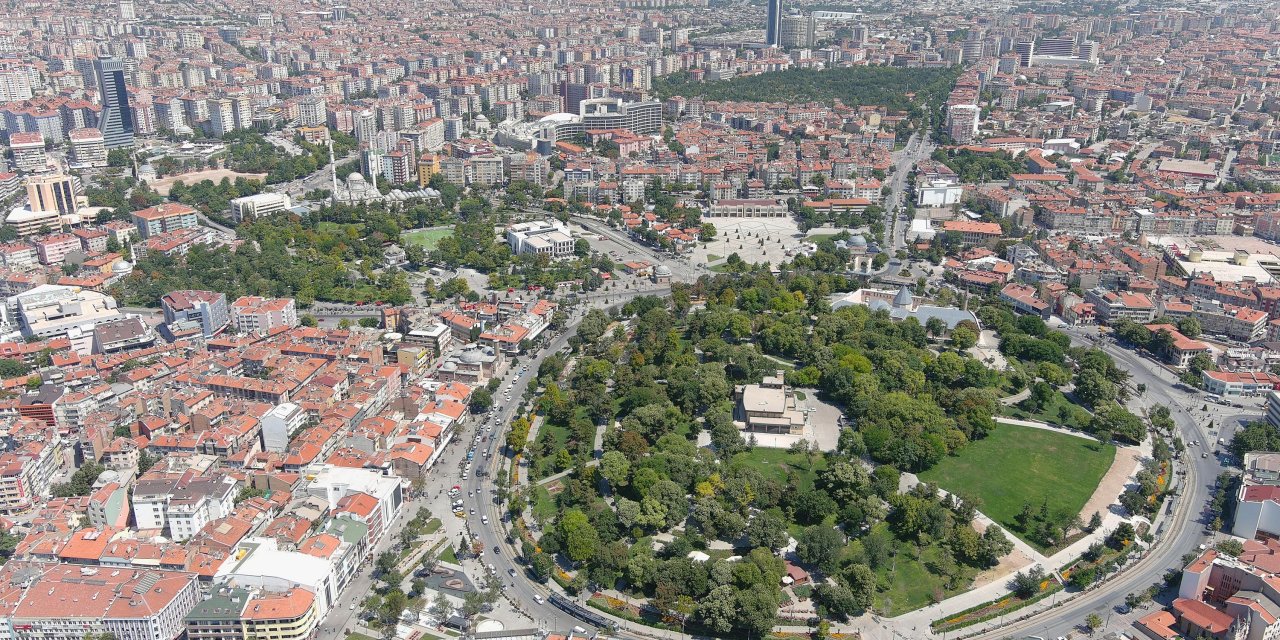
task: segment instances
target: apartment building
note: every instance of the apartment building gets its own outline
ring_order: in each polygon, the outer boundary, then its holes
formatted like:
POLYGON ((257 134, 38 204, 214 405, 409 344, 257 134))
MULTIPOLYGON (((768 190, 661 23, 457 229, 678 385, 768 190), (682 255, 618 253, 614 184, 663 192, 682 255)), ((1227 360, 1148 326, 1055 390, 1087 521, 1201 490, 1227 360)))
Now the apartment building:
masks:
POLYGON ((80 239, 72 234, 55 234, 37 240, 35 244, 39 262, 45 265, 61 265, 69 253, 82 251, 80 239))
POLYGON ((45 147, 44 136, 38 132, 14 132, 9 135, 10 149, 13 157, 14 167, 21 172, 36 172, 45 170, 49 162, 45 147))
POLYGON ((198 325, 204 337, 211 337, 219 333, 229 325, 231 317, 225 294, 210 291, 194 290, 181 290, 168 293, 161 298, 161 303, 165 324, 171 326, 179 323, 190 322, 198 325))
POLYGON ((249 589, 233 586, 223 586, 197 605, 186 617, 185 621, 188 640, 247 640, 251 638, 266 638, 272 640, 304 640, 311 637, 321 619, 314 593, 304 587, 282 588, 275 590, 249 589))
POLYGON ((87 636, 101 637, 104 633, 122 639, 175 640, 185 633, 185 617, 200 600, 197 576, 193 573, 154 569, 136 570, 11 560, 0 571, 0 583, 6 587, 0 595, 0 623, 10 630, 12 640, 82 640, 87 636))
POLYGON ((10 451, 0 454, 0 512, 11 514, 25 511, 47 498, 52 480, 65 463, 61 438, 53 432, 47 440, 30 440, 10 451))
POLYGON ((108 163, 108 152, 105 145, 105 139, 101 131, 95 128, 88 127, 71 130, 68 134, 70 145, 70 159, 73 166, 78 168, 91 167, 105 167, 108 163))
POLYGON ((193 229, 198 227, 198 218, 195 210, 187 205, 177 203, 167 202, 132 213, 132 219, 143 239, 149 238, 155 235, 180 229, 193 229))
POLYGON ((138 530, 159 530, 175 541, 185 541, 200 531, 207 523, 231 514, 238 489, 236 481, 229 476, 219 474, 202 475, 192 471, 180 472, 152 471, 140 477, 135 485, 131 505, 136 517, 138 530))
POLYGON ((1111 324, 1123 318, 1140 323, 1147 323, 1156 317, 1156 307, 1147 295, 1135 293, 1117 292, 1101 288, 1094 288, 1085 292, 1085 302, 1094 305, 1098 321, 1104 324, 1111 324))
POLYGON ((231 303, 231 320, 239 332, 265 334, 279 327, 293 327, 298 325, 295 301, 291 298, 283 299, 271 299, 254 296, 244 296, 231 303))

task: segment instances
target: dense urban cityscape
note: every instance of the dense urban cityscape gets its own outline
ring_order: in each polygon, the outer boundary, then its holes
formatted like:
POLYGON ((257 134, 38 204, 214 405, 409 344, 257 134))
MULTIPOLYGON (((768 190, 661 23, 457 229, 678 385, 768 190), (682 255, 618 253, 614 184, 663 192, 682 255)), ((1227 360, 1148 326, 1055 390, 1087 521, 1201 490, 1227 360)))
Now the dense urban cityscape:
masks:
POLYGON ((343 5, 327 0, 51 0, 10 4, 0 22, 0 572, 0 640, 676 640, 689 637, 789 640, 1010 639, 1273 640, 1280 637, 1280 4, 1255 0, 837 4, 805 0, 597 0, 505 5, 469 0, 343 5))

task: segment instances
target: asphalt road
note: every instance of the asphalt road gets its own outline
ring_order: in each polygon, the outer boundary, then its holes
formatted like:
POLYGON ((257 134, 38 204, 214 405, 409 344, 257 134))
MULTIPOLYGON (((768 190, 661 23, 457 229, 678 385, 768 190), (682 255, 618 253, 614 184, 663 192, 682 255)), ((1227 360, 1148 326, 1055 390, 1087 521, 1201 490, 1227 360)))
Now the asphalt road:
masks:
POLYGON ((635 241, 626 232, 616 229, 592 217, 573 215, 571 217, 575 223, 586 226, 591 232, 603 236, 620 245, 630 248, 632 252, 640 255, 655 266, 660 264, 671 268, 674 280, 689 282, 695 281, 699 276, 710 272, 703 268, 695 266, 688 260, 662 253, 648 246, 635 241))
POLYGON ((899 206, 904 204, 902 199, 905 192, 907 178, 917 161, 931 155, 935 146, 925 138, 921 138, 918 134, 913 134, 895 162, 893 175, 888 178, 891 191, 884 205, 886 237, 888 240, 886 249, 892 256, 905 245, 905 234, 907 227, 900 225, 909 225, 909 221, 904 223, 899 221, 899 206))
MULTIPOLYGON (((1162 523, 1164 534, 1146 557, 1104 585, 1022 622, 1014 623, 977 637, 991 639, 1032 635, 1049 638, 1063 636, 1079 630, 1087 615, 1096 612, 1105 620, 1112 609, 1122 604, 1127 594, 1142 590, 1161 580, 1168 569, 1181 567, 1181 557, 1209 539, 1204 529, 1209 521, 1206 510, 1216 477, 1225 468, 1208 443, 1216 443, 1218 435, 1207 430, 1208 419, 1194 415, 1201 403, 1196 397, 1174 388, 1176 379, 1166 370, 1126 349, 1104 343, 1102 347, 1122 368, 1131 374, 1133 384, 1146 384, 1144 399, 1150 404, 1160 403, 1169 406, 1181 436, 1188 446, 1177 466, 1184 474, 1180 481, 1182 488, 1173 499, 1174 513, 1162 523), (1198 441, 1203 446, 1191 447, 1191 441, 1198 441)), ((1075 344, 1092 344, 1085 332, 1065 328, 1075 344)), ((1113 627, 1105 631, 1133 631, 1113 627)), ((1228 420, 1238 421, 1241 416, 1233 414, 1228 420)))
MULTIPOLYGON (((515 558, 519 553, 519 541, 513 538, 514 544, 509 544, 502 517, 505 510, 496 499, 496 488, 501 480, 499 470, 510 465, 510 458, 503 452, 481 462, 474 469, 489 471, 486 476, 471 475, 461 483, 464 492, 471 491, 476 497, 476 514, 468 516, 468 525, 471 531, 483 544, 485 551, 484 562, 493 566, 506 585, 504 593, 518 608, 533 618, 534 624, 549 631, 565 633, 575 626, 590 628, 588 624, 574 618, 546 601, 552 592, 547 586, 537 582, 515 558), (481 515, 488 515, 489 525, 482 524, 481 515), (540 605, 535 599, 535 594, 544 599, 540 605)), ((496 393, 495 411, 497 422, 490 439, 500 444, 505 442, 506 428, 515 416, 520 397, 530 381, 536 378, 538 367, 545 358, 567 346, 569 337, 574 334, 583 314, 575 312, 564 330, 529 360, 522 359, 523 372, 518 368, 512 370, 503 378, 502 389, 496 393), (511 402, 503 400, 502 395, 514 379, 511 402)), ((667 295, 671 290, 665 287, 656 289, 591 294, 585 297, 593 306, 618 305, 641 295, 667 295)))

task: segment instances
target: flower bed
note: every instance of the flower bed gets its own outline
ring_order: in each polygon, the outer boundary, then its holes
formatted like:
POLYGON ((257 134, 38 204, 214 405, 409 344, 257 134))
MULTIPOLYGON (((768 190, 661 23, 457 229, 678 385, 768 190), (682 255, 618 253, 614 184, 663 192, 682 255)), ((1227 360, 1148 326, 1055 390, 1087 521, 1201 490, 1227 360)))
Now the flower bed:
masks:
POLYGON ((1040 593, 1028 599, 1022 599, 1011 594, 1000 599, 988 602, 931 623, 932 630, 936 633, 947 632, 987 621, 1031 605, 1063 589, 1063 585, 1051 578, 1046 580, 1042 583, 1040 593))

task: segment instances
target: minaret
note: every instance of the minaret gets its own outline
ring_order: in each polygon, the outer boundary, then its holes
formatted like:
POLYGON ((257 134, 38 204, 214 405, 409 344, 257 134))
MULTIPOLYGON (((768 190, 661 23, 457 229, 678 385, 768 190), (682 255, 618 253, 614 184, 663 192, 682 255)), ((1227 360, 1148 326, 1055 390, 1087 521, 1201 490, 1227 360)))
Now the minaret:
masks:
POLYGON ((332 140, 331 139, 327 141, 331 171, 332 189, 332 198, 336 199, 338 192, 336 170, 337 168, 334 156, 332 140))

